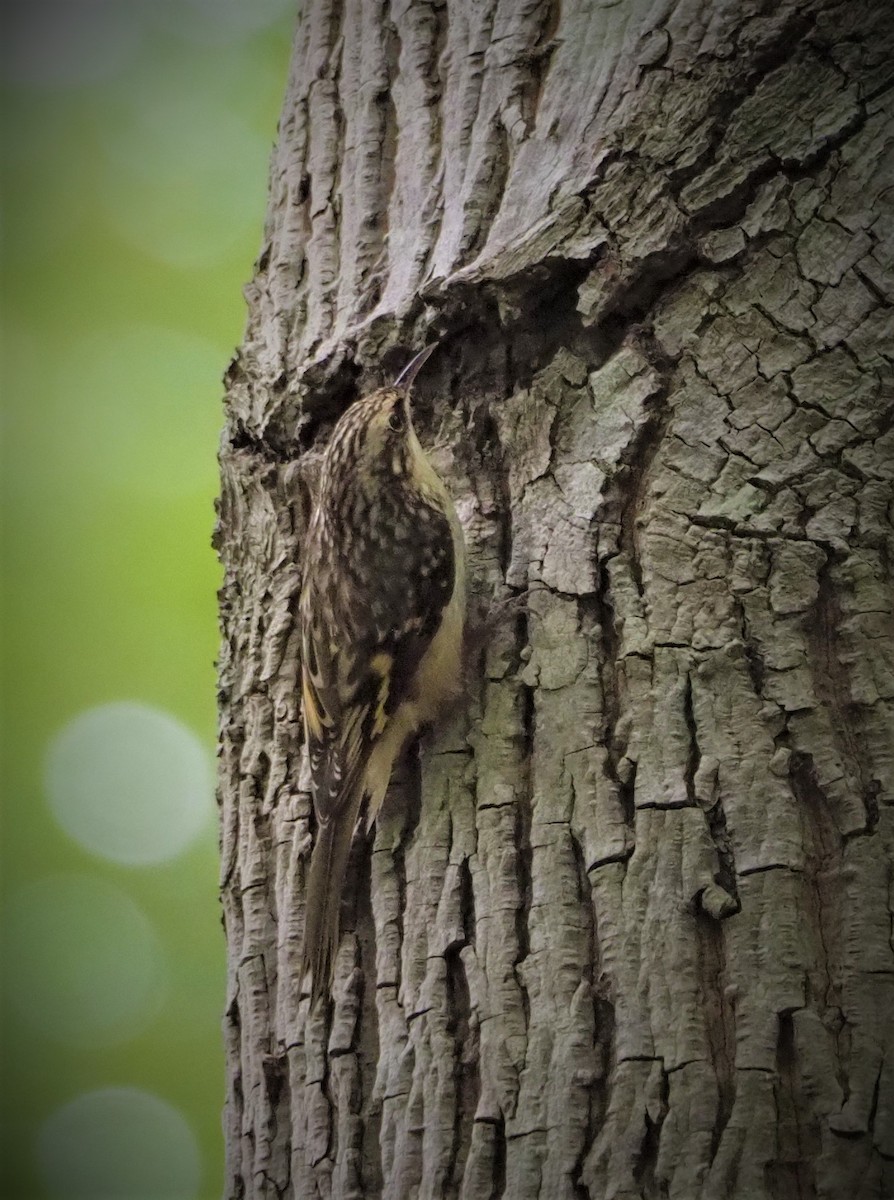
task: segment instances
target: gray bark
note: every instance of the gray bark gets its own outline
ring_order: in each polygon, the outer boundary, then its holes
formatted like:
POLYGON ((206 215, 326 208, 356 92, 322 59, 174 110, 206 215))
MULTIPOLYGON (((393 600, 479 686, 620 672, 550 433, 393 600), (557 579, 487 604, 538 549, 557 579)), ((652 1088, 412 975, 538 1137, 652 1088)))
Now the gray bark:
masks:
POLYGON ((244 344, 229 373, 218 542, 223 560, 221 698, 222 891, 228 949, 228 1197, 676 1198, 871 1198, 894 1194, 894 821, 892 553, 892 19, 878 3, 534 0, 309 0, 299 23, 244 344), (330 1021, 310 1017, 298 976, 312 813, 302 759, 296 626, 302 539, 320 446, 351 399, 388 379, 435 333, 444 341, 418 386, 417 425, 455 496, 467 539, 478 633, 465 708, 395 786, 372 838, 357 837, 330 1021))

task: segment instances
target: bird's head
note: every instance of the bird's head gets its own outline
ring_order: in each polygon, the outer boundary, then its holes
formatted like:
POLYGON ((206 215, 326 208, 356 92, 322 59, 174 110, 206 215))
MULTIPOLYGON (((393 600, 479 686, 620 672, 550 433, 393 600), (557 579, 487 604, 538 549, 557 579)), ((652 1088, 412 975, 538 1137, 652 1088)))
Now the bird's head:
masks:
POLYGON ((327 451, 327 464, 332 472, 344 476, 346 465, 353 464, 356 471, 377 476, 401 477, 410 473, 421 450, 413 428, 410 407, 410 391, 417 374, 438 343, 432 343, 412 360, 393 383, 354 403, 342 416, 337 424, 327 451))

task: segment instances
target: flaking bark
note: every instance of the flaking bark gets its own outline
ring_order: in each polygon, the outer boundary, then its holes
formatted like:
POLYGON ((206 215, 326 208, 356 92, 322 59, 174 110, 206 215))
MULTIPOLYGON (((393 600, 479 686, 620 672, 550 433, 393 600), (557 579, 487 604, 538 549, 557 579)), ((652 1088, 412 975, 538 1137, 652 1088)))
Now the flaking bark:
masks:
POLYGON ((894 1194, 894 747, 892 308, 892 16, 862 2, 753 5, 553 2, 309 0, 300 18, 244 343, 229 373, 218 543, 224 565, 220 678, 222 891, 228 946, 227 1197, 433 1197, 864 1200, 894 1194), (299 988, 304 885, 314 824, 302 759, 296 610, 313 472, 334 417, 357 395, 389 379, 434 333, 443 343, 417 387, 416 419, 458 504, 482 628, 463 711, 397 780, 373 836, 356 838, 331 1019, 310 1018, 299 988))

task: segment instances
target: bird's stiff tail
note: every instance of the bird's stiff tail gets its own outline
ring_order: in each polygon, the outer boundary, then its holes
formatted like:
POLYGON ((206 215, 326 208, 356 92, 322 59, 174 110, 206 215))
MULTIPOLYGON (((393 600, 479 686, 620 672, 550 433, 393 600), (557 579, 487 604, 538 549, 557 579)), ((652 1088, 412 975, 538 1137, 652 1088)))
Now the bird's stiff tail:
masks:
POLYGON ((340 909, 347 865, 362 794, 362 787, 350 800, 343 811, 333 819, 318 824, 317 837, 313 848, 306 890, 305 926, 301 977, 303 981, 307 971, 311 971, 311 1008, 320 995, 328 995, 331 988, 335 958, 339 941, 340 909))

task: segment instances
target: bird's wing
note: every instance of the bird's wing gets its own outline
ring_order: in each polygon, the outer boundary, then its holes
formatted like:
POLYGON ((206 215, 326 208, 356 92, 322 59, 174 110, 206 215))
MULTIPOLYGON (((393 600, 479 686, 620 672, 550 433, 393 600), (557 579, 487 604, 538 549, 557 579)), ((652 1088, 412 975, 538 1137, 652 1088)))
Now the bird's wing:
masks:
POLYGON ((304 714, 316 814, 321 823, 337 817, 349 804, 367 764, 370 751, 396 709, 411 690, 418 665, 439 626, 454 586, 454 555, 448 519, 433 509, 424 537, 407 544, 399 577, 393 570, 373 578, 368 597, 358 598, 357 619, 335 626, 339 610, 334 593, 320 580, 309 580, 302 601, 302 683, 304 714))

